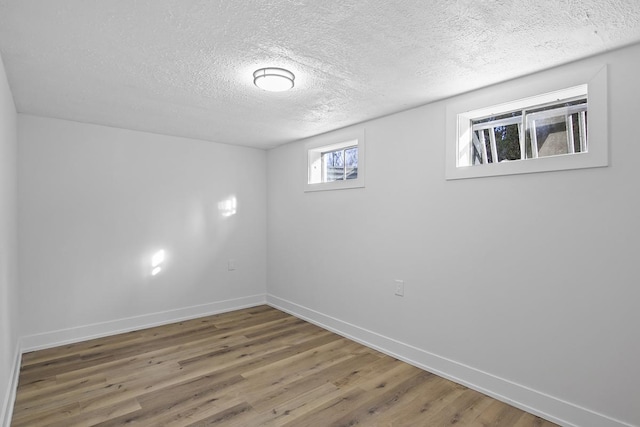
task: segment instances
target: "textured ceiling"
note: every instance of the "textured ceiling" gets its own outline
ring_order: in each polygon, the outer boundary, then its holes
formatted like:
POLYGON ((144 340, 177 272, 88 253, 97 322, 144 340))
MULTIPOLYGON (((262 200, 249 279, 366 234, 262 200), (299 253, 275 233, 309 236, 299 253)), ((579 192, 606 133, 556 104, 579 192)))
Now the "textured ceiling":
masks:
POLYGON ((640 41, 640 0, 361 0, 265 0, 261 1, 167 0, 0 0, 0 50, 19 112, 233 144, 267 148, 398 111, 640 41), (296 73, 296 88, 286 93, 264 93, 252 84, 252 71, 263 66, 285 67, 296 73))

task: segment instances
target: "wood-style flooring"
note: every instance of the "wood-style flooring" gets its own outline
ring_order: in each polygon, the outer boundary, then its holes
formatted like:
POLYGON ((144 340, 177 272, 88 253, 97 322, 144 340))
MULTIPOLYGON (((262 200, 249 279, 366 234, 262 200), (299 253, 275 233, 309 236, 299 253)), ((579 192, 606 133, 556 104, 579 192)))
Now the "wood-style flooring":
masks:
POLYGON ((487 396, 412 366, 270 307, 261 306, 24 354, 11 426, 114 426, 129 425, 152 426, 448 426, 498 426, 519 427, 556 425, 487 396))

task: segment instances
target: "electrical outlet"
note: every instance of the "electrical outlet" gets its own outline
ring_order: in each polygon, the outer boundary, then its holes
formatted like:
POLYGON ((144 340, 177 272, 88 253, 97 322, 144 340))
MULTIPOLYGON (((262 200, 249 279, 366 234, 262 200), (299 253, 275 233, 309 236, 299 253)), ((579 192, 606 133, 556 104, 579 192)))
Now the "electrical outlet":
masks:
POLYGON ((402 280, 395 280, 395 295, 398 296, 404 296, 404 281, 402 280))
POLYGON ((232 271, 236 270, 236 261, 234 259, 230 259, 229 261, 228 259, 228 271, 232 271))

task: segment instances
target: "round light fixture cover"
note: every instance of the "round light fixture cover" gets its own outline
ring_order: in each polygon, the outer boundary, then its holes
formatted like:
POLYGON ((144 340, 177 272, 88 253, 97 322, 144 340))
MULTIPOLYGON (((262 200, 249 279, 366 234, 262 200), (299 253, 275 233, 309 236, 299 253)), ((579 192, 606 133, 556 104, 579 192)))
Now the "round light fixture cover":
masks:
POLYGON ((283 68, 270 67, 268 68, 263 68, 256 70, 253 74, 254 80, 254 84, 261 89, 268 91, 277 92, 285 91, 293 88, 295 77, 293 73, 283 68))

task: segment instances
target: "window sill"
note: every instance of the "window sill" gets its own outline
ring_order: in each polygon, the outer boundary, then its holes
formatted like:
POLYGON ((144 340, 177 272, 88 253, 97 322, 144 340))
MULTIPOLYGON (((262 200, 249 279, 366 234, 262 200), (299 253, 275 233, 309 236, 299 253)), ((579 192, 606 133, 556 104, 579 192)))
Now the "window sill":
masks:
POLYGON ((323 191, 336 190, 341 190, 359 188, 365 188, 364 181, 359 178, 359 179, 348 180, 344 181, 336 181, 319 183, 311 184, 306 184, 304 191, 307 192, 323 191))

